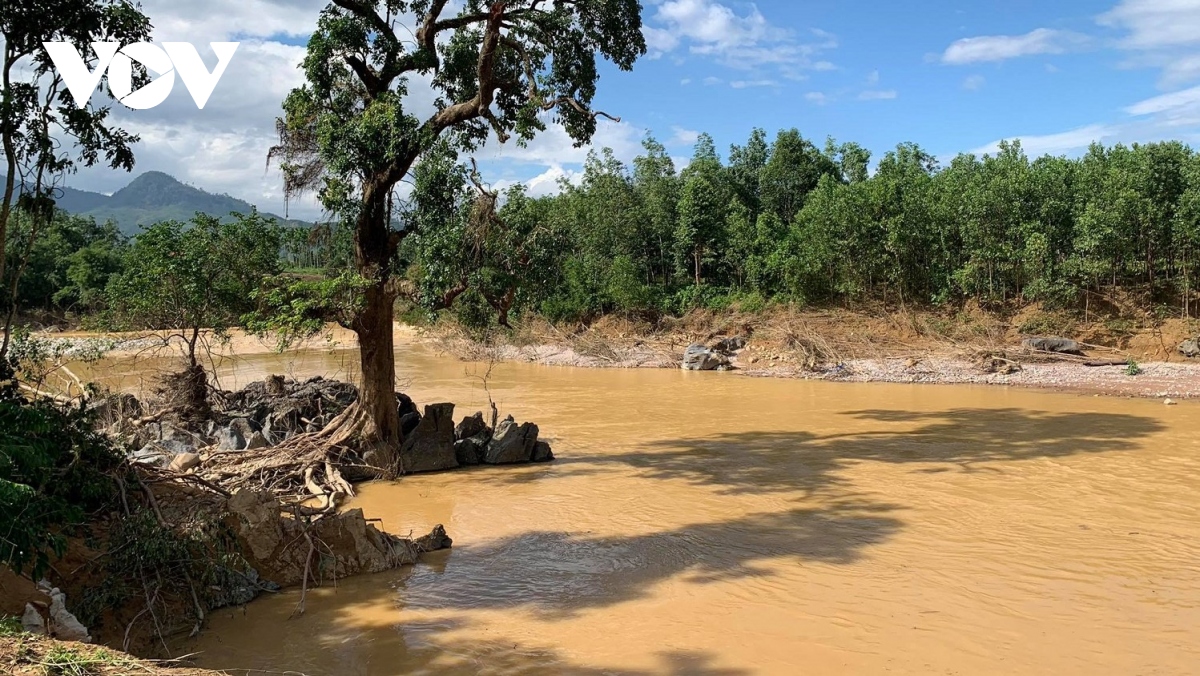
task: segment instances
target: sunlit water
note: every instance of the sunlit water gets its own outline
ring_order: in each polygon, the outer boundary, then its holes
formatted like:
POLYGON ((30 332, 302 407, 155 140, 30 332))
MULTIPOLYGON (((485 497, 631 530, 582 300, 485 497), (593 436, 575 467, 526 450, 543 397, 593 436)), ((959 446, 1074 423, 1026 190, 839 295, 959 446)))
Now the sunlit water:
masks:
MULTIPOLYGON (((496 366, 488 384, 502 411, 537 422, 561 459, 550 465, 458 471, 366 486, 355 503, 394 533, 421 533, 442 522, 455 540, 454 548, 406 570, 345 580, 309 594, 306 614, 289 620, 299 596, 294 590, 215 614, 195 649, 201 666, 338 675, 445 674, 1200 674, 1200 407, 981 387, 843 384, 746 378, 734 374, 570 369, 507 364, 496 366)), ((458 417, 486 407, 479 367, 441 357, 420 346, 400 345, 398 376, 419 403, 455 401, 458 417)), ((221 365, 223 385, 236 386, 270 372, 346 376, 354 359, 348 352, 316 352, 284 356, 256 355, 221 365)))

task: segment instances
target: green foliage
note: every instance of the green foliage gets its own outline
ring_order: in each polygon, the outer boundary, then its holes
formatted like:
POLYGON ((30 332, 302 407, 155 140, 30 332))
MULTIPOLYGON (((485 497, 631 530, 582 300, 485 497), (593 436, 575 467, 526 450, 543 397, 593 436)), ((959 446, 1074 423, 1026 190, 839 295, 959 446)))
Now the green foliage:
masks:
POLYGON ((369 286, 369 282, 354 272, 343 271, 334 277, 299 278, 293 275, 281 275, 264 277, 260 286, 249 293, 250 300, 256 304, 252 310, 242 315, 241 322, 249 332, 262 336, 270 336, 276 339, 278 349, 282 350, 299 342, 317 335, 325 329, 327 322, 334 321, 345 327, 362 307, 364 290, 369 286))
POLYGON ((109 279, 121 269, 126 241, 113 225, 98 225, 92 220, 59 213, 49 222, 34 232, 37 223, 25 213, 18 211, 10 224, 8 245, 4 253, 7 259, 5 289, 17 282, 17 306, 26 310, 41 309, 87 313, 101 308, 104 289, 109 279))
POLYGON ((0 638, 5 638, 14 637, 24 633, 23 626, 19 617, 13 616, 0 616, 0 638))
POLYGON ((111 330, 164 330, 185 344, 192 366, 196 364, 197 341, 201 330, 210 329, 220 335, 253 309, 254 295, 265 279, 278 273, 280 264, 281 231, 276 222, 252 212, 248 215, 238 215, 229 223, 198 213, 189 224, 169 221, 152 226, 139 235, 127 249, 122 271, 110 280, 105 291, 106 309, 96 322, 102 327, 111 330))
MULTIPOLYGON (((608 312, 630 311, 675 312, 697 307, 725 307, 752 293, 765 302, 854 303, 870 300, 952 306, 973 299, 982 305, 1038 301, 1049 311, 1022 326, 1024 333, 1069 334, 1072 314, 1096 307, 1092 299, 1124 294, 1165 315, 1197 315, 1197 280, 1200 276, 1200 157, 1178 142, 1093 149, 1083 158, 1044 157, 1031 161, 1018 143, 1004 143, 989 156, 960 155, 944 167, 918 145, 905 143, 883 156, 873 174, 866 171, 869 154, 856 144, 827 142, 823 153, 794 130, 782 132, 771 146, 757 129, 744 145, 731 147, 729 165, 723 165, 709 136, 699 138, 691 164, 678 176, 660 144, 648 138, 631 172, 607 149, 590 155, 579 186, 565 185, 560 195, 533 199, 522 196, 522 210, 553 236, 550 255, 541 259, 538 277, 516 278, 520 306, 540 311, 552 320, 586 320, 608 312)), ((451 225, 446 247, 463 250, 461 225, 451 225)), ((430 283, 433 266, 415 266, 413 280, 430 283)))
POLYGON ((1125 370, 1125 374, 1129 376, 1136 376, 1140 375, 1143 371, 1138 363, 1132 359, 1130 359, 1127 365, 1125 370))
POLYGON ((61 555, 65 545, 64 530, 83 525, 88 514, 111 503, 115 495, 115 485, 110 475, 121 465, 122 458, 107 438, 93 430, 91 418, 82 409, 61 406, 44 400, 27 400, 17 392, 10 365, 2 364, 0 368, 0 525, 0 562, 19 572, 30 570, 35 579, 44 572, 52 554, 61 555))

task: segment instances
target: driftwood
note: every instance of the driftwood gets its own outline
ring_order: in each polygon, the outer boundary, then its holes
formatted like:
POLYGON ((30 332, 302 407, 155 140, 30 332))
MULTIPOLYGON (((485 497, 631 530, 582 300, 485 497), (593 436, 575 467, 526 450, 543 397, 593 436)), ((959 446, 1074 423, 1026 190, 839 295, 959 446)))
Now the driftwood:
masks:
POLYGON ((1126 366, 1130 363, 1129 360, 1120 360, 1112 359, 1110 360, 1093 360, 1084 362, 1082 366, 1089 367, 1125 366, 1126 366))

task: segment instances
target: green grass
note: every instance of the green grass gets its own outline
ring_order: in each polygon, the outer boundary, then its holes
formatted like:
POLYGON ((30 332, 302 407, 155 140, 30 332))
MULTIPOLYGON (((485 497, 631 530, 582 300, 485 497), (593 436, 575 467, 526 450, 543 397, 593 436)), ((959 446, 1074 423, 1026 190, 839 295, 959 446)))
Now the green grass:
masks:
POLYGON ((48 650, 41 663, 48 676, 96 676, 103 667, 126 668, 134 668, 138 666, 136 662, 125 657, 117 655, 103 648, 83 650, 74 647, 55 645, 48 650))
POLYGON ((0 616, 0 637, 14 637, 24 633, 24 630, 20 618, 13 616, 0 616))

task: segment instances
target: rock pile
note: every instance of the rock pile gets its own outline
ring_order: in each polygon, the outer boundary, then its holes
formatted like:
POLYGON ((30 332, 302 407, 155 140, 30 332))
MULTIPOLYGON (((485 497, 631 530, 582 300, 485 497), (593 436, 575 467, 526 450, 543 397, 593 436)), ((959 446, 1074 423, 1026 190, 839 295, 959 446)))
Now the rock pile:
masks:
MULTIPOLYGON (((316 377, 301 382, 275 376, 265 381, 251 383, 239 392, 219 392, 211 419, 202 423, 155 421, 133 426, 130 415, 143 413, 141 404, 129 394, 114 395, 94 403, 98 421, 136 450, 129 454, 133 461, 186 472, 202 463, 201 452, 254 450, 272 447, 299 434, 319 431, 357 400, 357 390, 353 384, 316 377)), ((507 464, 551 461, 554 455, 548 443, 540 440, 538 427, 532 423, 517 424, 511 416, 497 423, 494 431, 479 412, 455 425, 453 403, 441 403, 424 406, 422 414, 409 396, 397 392, 397 407, 404 439, 400 452, 404 473, 432 472, 480 464, 507 464)))

